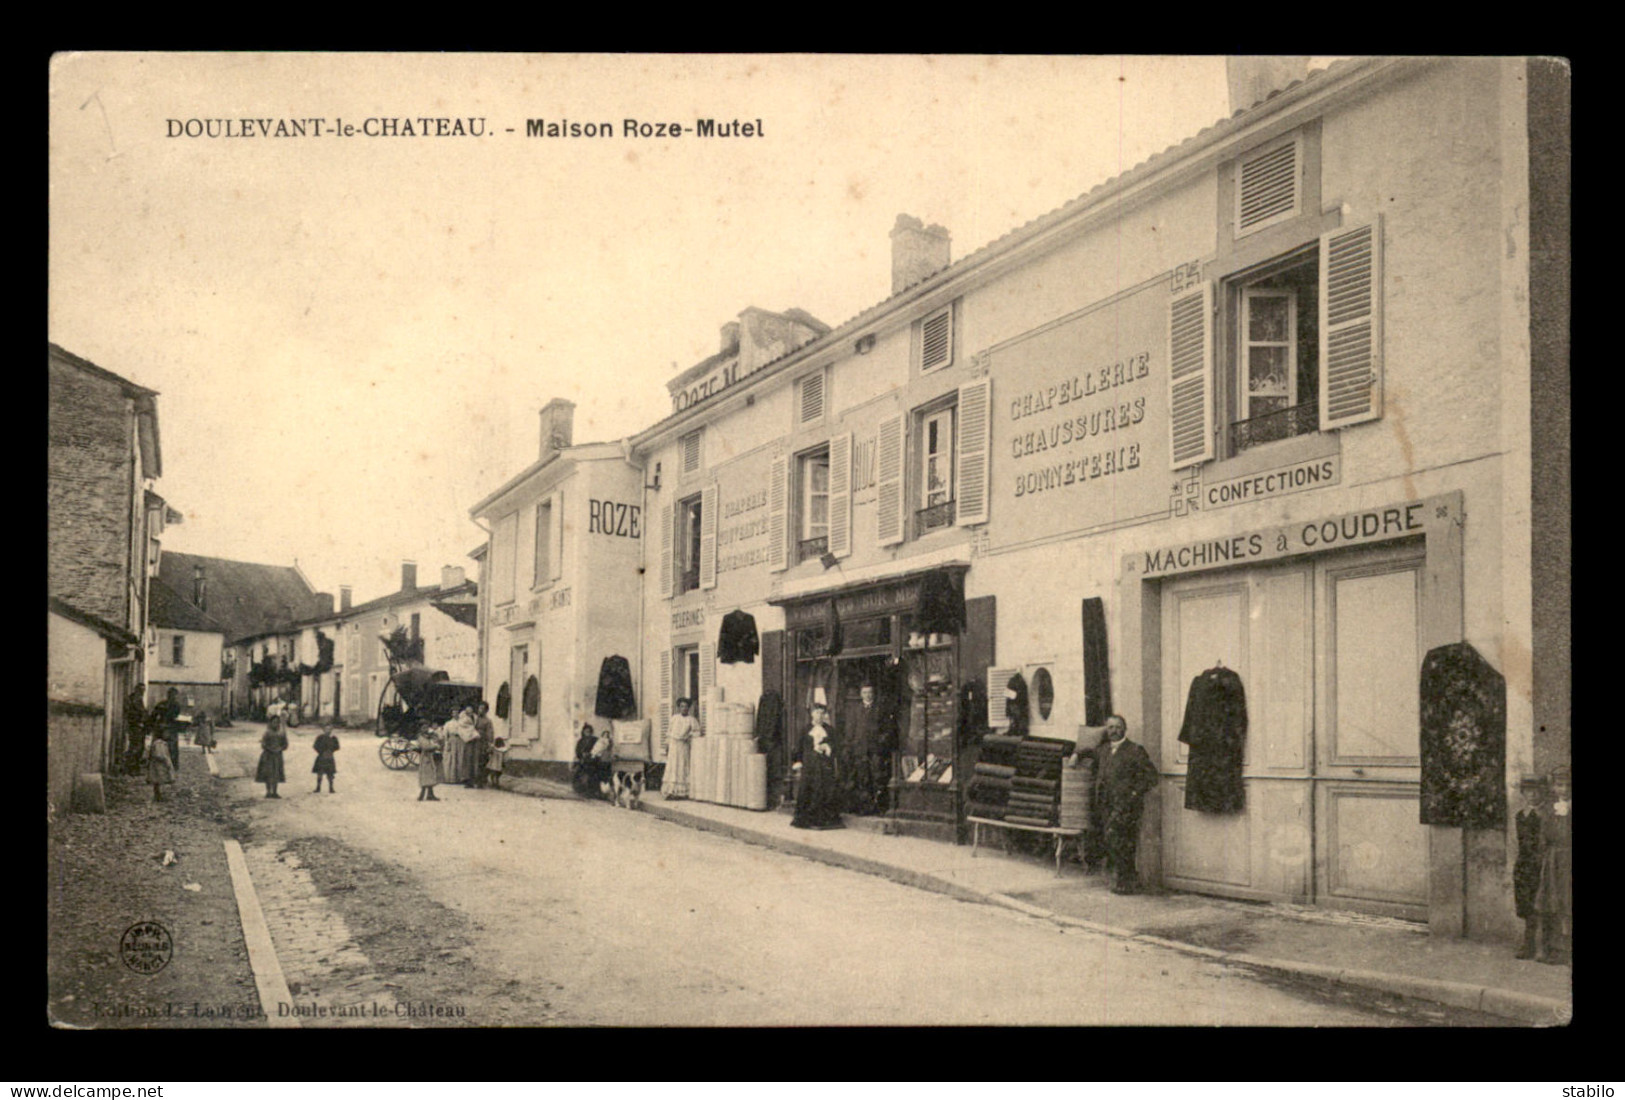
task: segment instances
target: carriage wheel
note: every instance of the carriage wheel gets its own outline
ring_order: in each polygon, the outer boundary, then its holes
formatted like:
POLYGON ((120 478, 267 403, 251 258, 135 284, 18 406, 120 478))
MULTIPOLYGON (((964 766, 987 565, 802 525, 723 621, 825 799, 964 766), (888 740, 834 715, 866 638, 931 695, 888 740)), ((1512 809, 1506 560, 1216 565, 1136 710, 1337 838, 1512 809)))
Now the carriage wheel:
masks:
POLYGON ((381 742, 379 748, 380 761, 391 770, 404 770, 417 766, 419 754, 412 742, 400 737, 391 736, 381 742))

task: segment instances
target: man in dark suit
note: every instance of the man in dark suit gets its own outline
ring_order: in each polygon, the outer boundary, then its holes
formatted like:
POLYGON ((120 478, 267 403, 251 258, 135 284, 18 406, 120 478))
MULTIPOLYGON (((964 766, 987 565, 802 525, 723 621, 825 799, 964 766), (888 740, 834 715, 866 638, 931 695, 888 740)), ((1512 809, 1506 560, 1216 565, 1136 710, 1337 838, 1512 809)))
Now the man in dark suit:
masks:
POLYGON ((844 773, 847 812, 863 815, 873 814, 881 810, 879 792, 884 782, 882 758, 880 754, 880 715, 874 687, 864 683, 860 689, 860 697, 856 704, 848 704, 845 725, 846 753, 844 773))
POLYGON ((1097 795, 1103 815, 1107 868, 1113 876, 1112 893, 1131 894, 1138 891, 1136 860, 1144 796, 1158 784, 1158 771, 1142 746, 1126 739, 1126 721, 1119 715, 1110 715, 1105 722, 1106 745, 1102 747, 1098 764, 1097 795))

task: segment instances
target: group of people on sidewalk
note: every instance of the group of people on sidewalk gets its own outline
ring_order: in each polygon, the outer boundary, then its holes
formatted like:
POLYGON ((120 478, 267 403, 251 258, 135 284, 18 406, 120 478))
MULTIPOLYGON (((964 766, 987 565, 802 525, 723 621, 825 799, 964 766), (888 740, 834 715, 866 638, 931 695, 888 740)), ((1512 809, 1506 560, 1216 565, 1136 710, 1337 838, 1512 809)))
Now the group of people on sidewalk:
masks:
POLYGON ((452 718, 437 726, 432 724, 422 728, 416 740, 419 753, 418 775, 419 785, 418 801, 439 801, 434 788, 442 783, 459 783, 467 789, 498 788, 504 767, 506 741, 495 736, 494 725, 489 716, 489 705, 482 701, 475 707, 462 707, 452 718))
POLYGON ((178 689, 170 688, 165 696, 148 713, 142 705, 142 694, 139 688, 134 690, 126 704, 126 724, 132 745, 145 747, 142 755, 146 781, 153 785, 154 801, 165 801, 165 789, 173 785, 179 775, 181 738, 188 736, 206 754, 212 752, 216 744, 213 718, 205 708, 196 710, 189 722, 185 717, 178 689))

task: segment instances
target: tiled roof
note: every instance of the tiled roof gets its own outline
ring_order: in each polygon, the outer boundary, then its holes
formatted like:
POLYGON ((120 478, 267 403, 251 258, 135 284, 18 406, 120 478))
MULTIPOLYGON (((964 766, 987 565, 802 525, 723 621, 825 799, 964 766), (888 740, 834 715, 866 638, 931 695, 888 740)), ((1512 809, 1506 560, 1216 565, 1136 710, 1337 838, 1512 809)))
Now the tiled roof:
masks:
POLYGON ((421 586, 397 591, 351 607, 348 611, 337 612, 329 618, 347 618, 413 602, 426 601, 435 602, 442 599, 454 599, 465 594, 473 594, 477 589, 476 582, 466 581, 462 584, 444 590, 437 585, 421 586))
POLYGON ((176 592, 160 576, 152 581, 150 588, 148 617, 152 626, 163 629, 226 633, 226 626, 207 614, 176 592))
POLYGON ((141 386, 115 373, 97 365, 53 343, 48 342, 48 351, 50 355, 85 372, 101 377, 118 384, 133 396, 156 396, 158 391, 141 386))
POLYGON ((311 618, 323 612, 312 590, 295 567, 266 565, 167 551, 162 552, 159 579, 175 593, 191 593, 195 566, 203 565, 206 587, 204 613, 223 626, 227 643, 265 633, 294 621, 311 618))

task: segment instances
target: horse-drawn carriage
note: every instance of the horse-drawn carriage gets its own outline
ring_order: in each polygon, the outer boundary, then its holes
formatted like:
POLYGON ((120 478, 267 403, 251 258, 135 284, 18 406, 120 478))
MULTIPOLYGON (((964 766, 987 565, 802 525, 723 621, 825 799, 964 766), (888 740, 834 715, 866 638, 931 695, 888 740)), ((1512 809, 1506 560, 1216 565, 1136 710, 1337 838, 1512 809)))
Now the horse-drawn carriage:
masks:
POLYGON ((391 674, 379 698, 376 735, 381 739, 379 755, 383 764, 394 771, 415 767, 419 764, 418 737, 426 727, 442 724, 451 719, 464 707, 475 706, 481 701, 481 685, 450 680, 448 673, 424 668, 410 668, 391 674))

